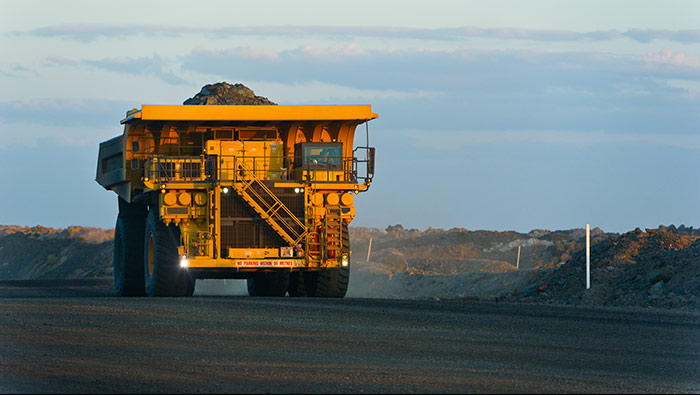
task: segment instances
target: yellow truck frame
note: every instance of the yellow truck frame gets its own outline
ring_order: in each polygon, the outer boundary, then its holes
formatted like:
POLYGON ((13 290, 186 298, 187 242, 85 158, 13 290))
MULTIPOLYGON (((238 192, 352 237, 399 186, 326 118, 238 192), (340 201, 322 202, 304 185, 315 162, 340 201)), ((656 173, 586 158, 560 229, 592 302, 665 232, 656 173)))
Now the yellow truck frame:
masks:
POLYGON ((349 280, 350 256, 348 225, 355 216, 354 195, 369 189, 374 173, 374 148, 367 145, 353 148, 356 128, 364 122, 368 138, 367 122, 378 117, 369 105, 285 106, 224 106, 144 105, 126 112, 123 134, 100 144, 96 180, 102 187, 117 192, 119 209, 115 230, 114 257, 115 292, 121 296, 191 296, 197 279, 212 278, 246 279, 250 296, 284 296, 345 297, 349 280))

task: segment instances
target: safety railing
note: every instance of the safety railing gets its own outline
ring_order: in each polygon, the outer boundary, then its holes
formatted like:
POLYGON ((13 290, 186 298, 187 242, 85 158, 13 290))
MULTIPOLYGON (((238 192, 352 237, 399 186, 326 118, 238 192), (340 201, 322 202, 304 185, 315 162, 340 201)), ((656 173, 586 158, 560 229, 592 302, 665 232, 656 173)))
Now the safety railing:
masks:
POLYGON ((144 178, 159 182, 200 182, 210 180, 211 169, 216 165, 209 158, 202 156, 198 157, 186 156, 152 156, 147 159, 144 168, 144 178))
POLYGON ((221 156, 218 161, 218 180, 235 182, 247 179, 246 173, 252 175, 261 180, 291 181, 304 182, 357 182, 355 158, 349 157, 297 158, 288 159, 264 157, 232 156, 221 156), (247 173, 241 170, 246 167, 247 173))
POLYGON ((144 177, 155 182, 167 182, 171 183, 184 182, 239 182, 249 180, 251 175, 258 179, 264 180, 308 182, 349 182, 353 183, 362 182, 373 177, 373 154, 371 160, 368 153, 366 159, 360 159, 353 157, 298 157, 284 159, 280 157, 235 156, 209 155, 197 157, 189 156, 152 156, 147 159, 144 168, 144 177))
POLYGON ((353 152, 353 172, 357 180, 365 182, 371 181, 374 176, 375 170, 375 147, 362 146, 354 149, 353 152), (362 153, 365 155, 358 155, 362 153))

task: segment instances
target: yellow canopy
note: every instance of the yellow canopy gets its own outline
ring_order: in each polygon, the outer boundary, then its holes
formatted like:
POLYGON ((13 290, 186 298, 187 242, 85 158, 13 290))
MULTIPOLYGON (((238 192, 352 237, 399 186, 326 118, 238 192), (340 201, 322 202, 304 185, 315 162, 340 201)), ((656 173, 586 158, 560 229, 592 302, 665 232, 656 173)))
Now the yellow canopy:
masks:
POLYGON ((371 105, 141 105, 143 109, 129 112, 126 118, 120 122, 123 124, 136 119, 145 120, 184 121, 328 121, 347 120, 366 121, 377 118, 379 116, 371 111, 371 105))

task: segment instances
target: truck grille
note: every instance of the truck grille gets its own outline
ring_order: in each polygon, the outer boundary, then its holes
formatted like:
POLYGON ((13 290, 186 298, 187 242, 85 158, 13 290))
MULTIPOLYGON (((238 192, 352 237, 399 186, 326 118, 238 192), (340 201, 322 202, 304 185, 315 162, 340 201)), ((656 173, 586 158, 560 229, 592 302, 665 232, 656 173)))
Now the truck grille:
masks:
MULTIPOLYGON (((233 192, 221 195, 221 243, 222 253, 229 248, 274 248, 288 245, 285 241, 239 196, 233 192)), ((291 188, 270 188, 276 195, 300 220, 304 221, 304 194, 295 193, 291 188)), ((291 219, 287 219, 288 223, 292 223, 291 219)))

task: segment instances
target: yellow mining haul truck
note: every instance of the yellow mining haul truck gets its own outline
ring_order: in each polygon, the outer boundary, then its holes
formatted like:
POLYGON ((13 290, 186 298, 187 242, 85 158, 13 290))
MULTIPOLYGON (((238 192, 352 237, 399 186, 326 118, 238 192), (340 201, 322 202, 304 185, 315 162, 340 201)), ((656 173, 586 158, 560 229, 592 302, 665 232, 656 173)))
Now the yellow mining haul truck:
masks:
POLYGON ((251 296, 285 296, 344 297, 348 286, 350 258, 348 225, 355 215, 354 195, 369 188, 374 174, 374 148, 367 145, 353 148, 356 127, 378 117, 368 105, 289 106, 227 106, 143 105, 141 109, 130 110, 121 122, 124 126, 123 134, 100 144, 96 181, 105 188, 117 192, 119 209, 115 230, 114 271, 116 294, 123 296, 189 296, 193 294, 195 280, 205 278, 246 279, 251 296))

